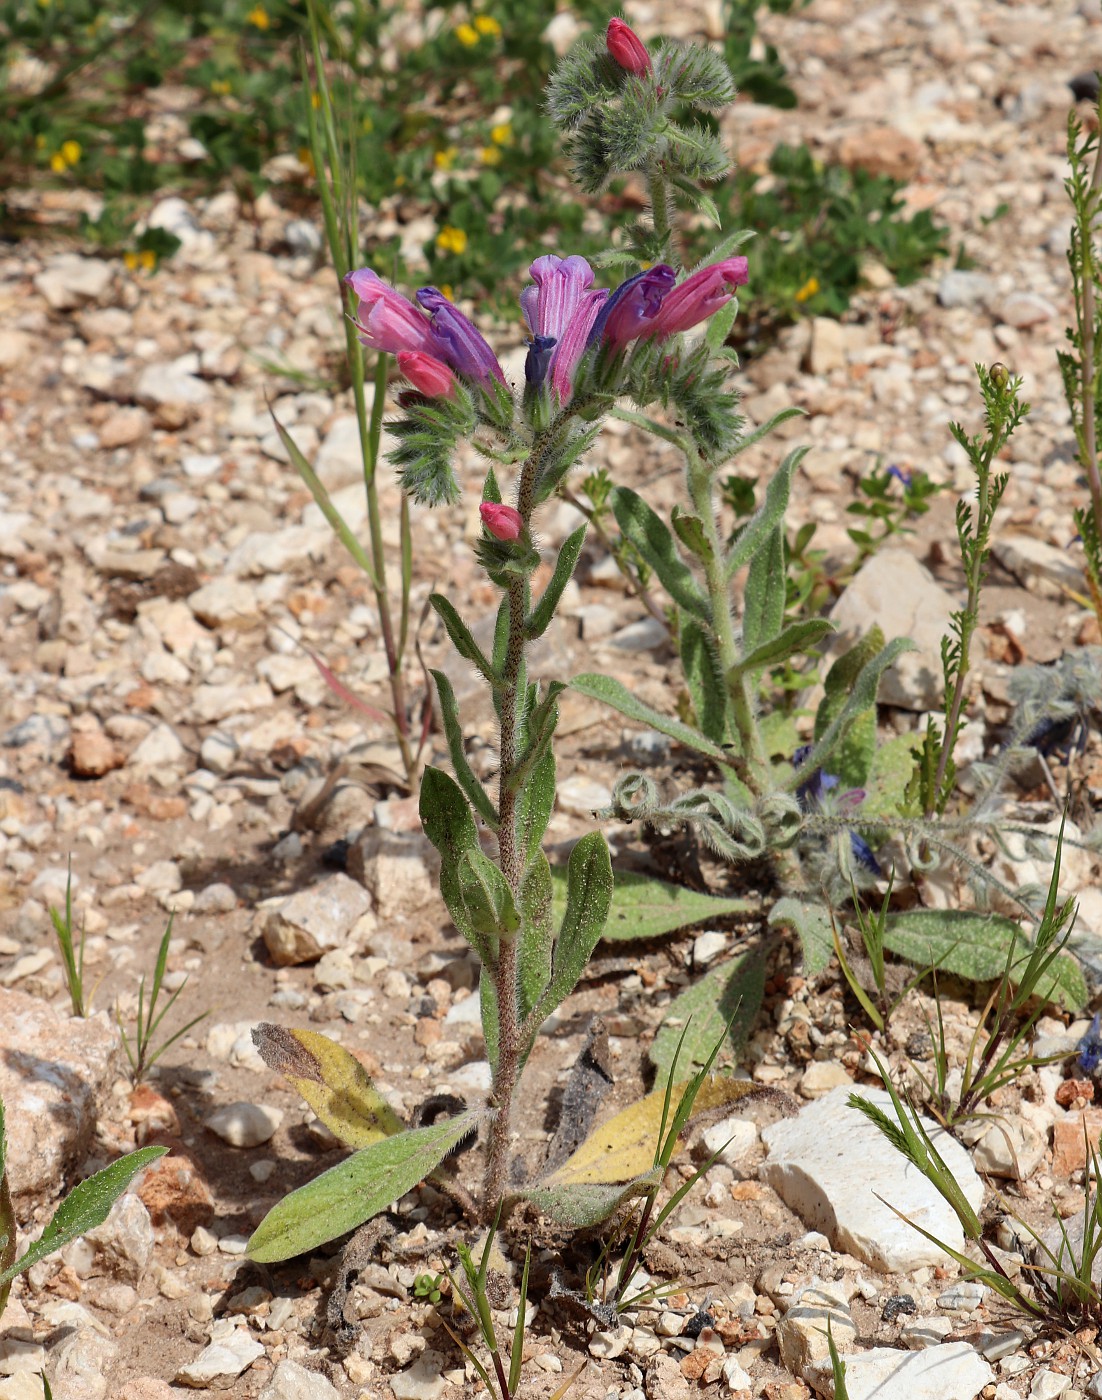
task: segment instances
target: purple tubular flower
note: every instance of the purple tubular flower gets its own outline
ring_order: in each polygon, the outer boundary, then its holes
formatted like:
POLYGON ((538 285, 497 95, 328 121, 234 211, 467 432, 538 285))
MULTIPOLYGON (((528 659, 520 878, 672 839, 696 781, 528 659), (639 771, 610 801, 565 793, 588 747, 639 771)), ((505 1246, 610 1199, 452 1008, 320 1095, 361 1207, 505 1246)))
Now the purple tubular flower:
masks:
POLYGON ((344 280, 358 298, 358 315, 356 323, 363 344, 381 353, 420 352, 440 357, 429 319, 406 298, 384 282, 369 267, 348 272, 344 280))
POLYGON ((626 280, 611 295, 600 311, 589 333, 587 344, 601 343, 619 347, 636 338, 650 333, 650 327, 674 286, 675 276, 673 269, 666 264, 659 264, 626 280))
POLYGON ((701 269, 690 276, 665 296, 657 312, 639 333, 641 337, 664 339, 694 326, 707 319, 729 301, 737 287, 744 285, 748 282, 748 260, 744 257, 733 257, 701 269))
POLYGON ((582 257, 574 254, 563 259, 554 254, 547 254, 535 260, 529 269, 535 285, 525 288, 520 297, 521 307, 530 331, 537 336, 549 336, 559 340, 573 317, 584 295, 592 285, 594 275, 589 263, 582 257))
POLYGON ((552 355, 550 369, 551 384, 561 404, 566 404, 572 398, 575 375, 578 365, 587 348, 592 327, 601 309, 607 302, 609 295, 608 290, 598 289, 585 292, 556 346, 552 355))
POLYGON ((417 290, 417 301, 431 316, 431 330, 434 342, 431 351, 463 376, 485 383, 495 377, 504 384, 505 377, 490 346, 470 320, 462 313, 436 288, 426 287, 417 290))

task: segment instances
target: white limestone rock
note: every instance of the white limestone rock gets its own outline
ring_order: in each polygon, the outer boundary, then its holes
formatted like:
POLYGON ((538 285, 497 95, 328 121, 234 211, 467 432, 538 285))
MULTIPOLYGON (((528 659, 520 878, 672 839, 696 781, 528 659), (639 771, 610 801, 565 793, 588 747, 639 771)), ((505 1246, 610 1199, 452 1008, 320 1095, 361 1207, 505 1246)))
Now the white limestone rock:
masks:
MULTIPOLYGON (((947 1203, 859 1111, 848 1106, 849 1089, 843 1086, 814 1101, 795 1118, 785 1119, 764 1129, 762 1136, 769 1154, 761 1176, 806 1223, 828 1234, 836 1250, 845 1251, 882 1272, 896 1273, 943 1261, 943 1253, 893 1212, 884 1201, 955 1249, 964 1250, 962 1227, 947 1203)), ((969 1202, 979 1211, 984 1189, 965 1150, 931 1121, 923 1120, 969 1202)), ((891 1115, 891 1099, 883 1089, 868 1089, 862 1095, 891 1115)))

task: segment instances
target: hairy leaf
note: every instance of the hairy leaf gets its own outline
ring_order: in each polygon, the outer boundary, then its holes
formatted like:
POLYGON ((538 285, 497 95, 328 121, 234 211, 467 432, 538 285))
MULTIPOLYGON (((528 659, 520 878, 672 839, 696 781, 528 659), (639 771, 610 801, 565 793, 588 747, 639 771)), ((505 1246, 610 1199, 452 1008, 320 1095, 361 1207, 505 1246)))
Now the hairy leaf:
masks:
POLYGON ((551 622, 567 584, 571 579, 586 536, 587 524, 583 523, 579 528, 570 534, 561 546, 552 577, 538 603, 526 620, 525 629, 528 639, 533 640, 541 636, 551 622))
POLYGON ((460 786, 475 809, 491 829, 496 831, 498 826, 497 813, 487 792, 470 767, 465 752, 457 702, 450 682, 444 672, 432 669, 431 674, 437 686, 441 715, 453 768, 460 786))
POLYGON ((771 639, 762 641, 739 661, 735 669, 741 673, 750 673, 778 664, 794 656, 805 653, 833 629, 833 625, 826 619, 813 618, 793 623, 771 639))
POLYGON ((648 1054, 663 1082, 673 1073, 675 1060, 679 1069, 694 1069, 706 1063, 730 1022, 727 1038, 730 1056, 736 1056, 752 1030, 763 1001, 765 988, 765 948, 759 943, 709 971, 694 982, 671 1003, 648 1054))
MULTIPOLYGON (((611 905, 602 938, 611 942, 655 938, 702 922, 754 911, 758 907, 755 901, 742 898, 704 894, 645 875, 628 872, 614 872, 614 886, 611 905)), ((558 868, 552 870, 556 909, 564 909, 566 872, 558 868)))
POLYGON ((767 534, 751 560, 744 595, 743 627, 744 669, 751 669, 749 659, 758 650, 775 641, 783 623, 786 595, 785 545, 783 529, 779 524, 767 534))
POLYGON ((458 930, 475 949, 483 963, 492 963, 496 955, 495 947, 487 937, 475 928, 467 907, 461 868, 464 854, 480 849, 477 830, 468 802, 455 780, 441 770, 429 766, 422 777, 419 801, 419 812, 425 833, 441 856, 440 893, 458 930))
POLYGON ((550 981, 555 922, 551 870, 544 852, 538 851, 525 871, 520 890, 520 906, 521 926, 518 942, 520 1013, 523 1020, 538 1001, 550 981))
POLYGON ((572 991, 600 938, 604 928, 613 892, 613 878, 608 848, 602 832, 592 832, 580 839, 572 849, 567 868, 565 908, 552 955, 551 979, 533 1014, 536 1024, 530 1029, 533 1040, 539 1025, 572 991))
MULTIPOLYGON (((668 1091, 668 1086, 656 1090, 599 1126, 571 1157, 540 1184, 544 1186, 557 1186, 625 1182, 632 1181, 652 1171, 667 1103, 677 1102, 688 1086, 682 1082, 668 1091)), ((762 1092, 762 1087, 749 1081, 718 1076, 707 1080, 700 1086, 693 1108, 693 1116, 762 1092)))
POLYGON ((664 522, 636 492, 626 487, 615 487, 611 494, 611 505, 621 532, 652 568, 669 595, 678 606, 702 620, 708 620, 708 605, 697 581, 681 557, 673 536, 664 522))
POLYGON ((591 1228, 610 1218, 627 1201, 646 1194, 661 1182, 662 1172, 658 1167, 624 1184, 586 1183, 554 1186, 537 1183, 519 1192, 520 1198, 531 1202, 544 1214, 557 1223, 575 1230, 591 1228))
POLYGON ((572 679, 571 687, 579 693, 605 703, 626 717, 637 721, 722 764, 729 763, 729 755, 725 750, 691 727, 654 709, 640 700, 620 682, 611 677, 587 672, 572 679))
POLYGON ((746 524, 728 554, 726 569, 728 578, 751 561, 760 549, 767 544, 771 532, 782 525, 787 508, 793 474, 808 449, 800 447, 788 454, 768 484, 763 503, 746 524))
MULTIPOLYGON (((1024 970, 1031 946, 1016 923, 1002 916, 975 911, 916 909, 886 915, 884 945, 894 953, 915 964, 936 966, 939 970, 977 981, 998 980, 1003 974, 1011 948, 1015 954, 1009 977, 1013 984, 1024 970)), ((1086 1004, 1088 993, 1081 969, 1071 955, 1057 954, 1036 990, 1037 995, 1074 1011, 1086 1004)))
POLYGON ((426 1127, 388 1137, 361 1150, 287 1196, 269 1211, 249 1240, 248 1253, 258 1263, 280 1262, 315 1248, 353 1230, 424 1180, 442 1160, 478 1127, 483 1111, 474 1110, 426 1127))
POLYGON ((267 1066, 286 1077, 326 1126, 346 1145, 357 1149, 404 1130, 405 1125, 378 1090, 362 1065, 350 1052, 323 1034, 308 1030, 286 1028, 272 1023, 261 1023, 252 1032, 253 1043, 267 1066))
POLYGON ((556 766, 553 748, 549 746, 533 769, 518 796, 518 829, 526 860, 530 862, 537 856, 553 810, 556 790, 556 766))
POLYGON ((0 1272, 0 1287, 4 1287, 15 1277, 42 1259, 60 1250, 75 1239, 104 1223, 116 1200, 124 1193, 136 1175, 168 1152, 168 1147, 150 1146, 130 1153, 78 1184, 59 1205, 39 1239, 30 1246, 19 1259, 0 1272))
POLYGON ((788 896, 780 899, 773 905, 767 920, 770 927, 788 927, 794 929, 800 939, 806 976, 816 976, 828 966, 834 951, 832 928, 829 911, 825 905, 807 902, 788 896))
POLYGON ((442 595, 434 593, 430 597, 429 602, 440 618, 456 651, 466 660, 473 664, 495 691, 501 685, 497 676, 452 603, 442 595))
POLYGON ((690 617, 682 617, 680 624, 680 655, 683 674, 691 697, 697 723, 704 735, 718 745, 722 745, 727 735, 726 715, 728 694, 717 660, 714 643, 700 624, 690 617))

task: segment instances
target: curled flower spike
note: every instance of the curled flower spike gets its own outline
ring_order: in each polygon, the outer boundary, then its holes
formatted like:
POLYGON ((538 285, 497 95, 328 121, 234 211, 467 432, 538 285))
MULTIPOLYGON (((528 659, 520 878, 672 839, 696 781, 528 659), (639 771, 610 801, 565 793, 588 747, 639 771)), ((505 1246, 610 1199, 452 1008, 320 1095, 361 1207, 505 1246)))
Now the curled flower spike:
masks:
POLYGON ((642 41, 624 21, 618 18, 611 18, 606 33, 606 44, 609 55, 617 65, 626 71, 640 77, 649 76, 652 72, 652 62, 648 51, 642 41))
POLYGON ((694 326, 707 319, 728 302, 738 287, 748 282, 748 261, 746 257, 732 257, 698 270, 664 296, 656 313, 639 333, 641 338, 664 339, 694 326))
POLYGON ((482 522, 489 533, 496 539, 503 542, 513 542, 519 539, 524 531, 524 523, 519 511, 512 507, 492 502, 482 502, 479 509, 482 522))
POLYGON ((435 353, 461 375, 486 384, 493 377, 504 383, 505 377, 490 346, 471 321, 461 312, 437 288, 427 287, 417 291, 417 301, 432 315, 431 327, 435 343, 435 353))
POLYGON ((362 344, 381 353, 394 353, 416 351, 432 354, 438 354, 431 323, 427 317, 406 298, 388 285, 370 268, 348 272, 344 280, 358 298, 358 314, 356 322, 362 344))
POLYGON ((398 367, 414 388, 427 397, 454 397, 456 384, 455 377, 448 365, 431 355, 418 351, 404 351, 397 354, 398 367))

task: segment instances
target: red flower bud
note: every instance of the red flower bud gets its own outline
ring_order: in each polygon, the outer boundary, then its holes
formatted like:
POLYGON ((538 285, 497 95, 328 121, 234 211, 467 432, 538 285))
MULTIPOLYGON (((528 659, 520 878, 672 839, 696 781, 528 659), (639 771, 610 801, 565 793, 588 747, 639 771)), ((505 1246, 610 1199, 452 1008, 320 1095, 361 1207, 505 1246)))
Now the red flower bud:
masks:
POLYGON ((427 397, 453 397, 455 389, 455 378, 450 368, 435 356, 419 351, 398 352, 397 359, 399 370, 419 392, 427 397))
POLYGON ((513 542, 520 538, 524 530, 524 522, 519 512, 512 507, 492 502, 483 502, 480 506, 480 516, 485 527, 494 538, 503 542, 513 542))
POLYGON ((609 22, 606 35, 606 44, 609 55, 621 68, 639 77, 649 76, 652 72, 652 64, 650 56, 644 44, 629 26, 619 18, 612 18, 609 22))

